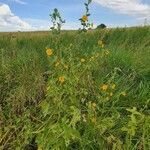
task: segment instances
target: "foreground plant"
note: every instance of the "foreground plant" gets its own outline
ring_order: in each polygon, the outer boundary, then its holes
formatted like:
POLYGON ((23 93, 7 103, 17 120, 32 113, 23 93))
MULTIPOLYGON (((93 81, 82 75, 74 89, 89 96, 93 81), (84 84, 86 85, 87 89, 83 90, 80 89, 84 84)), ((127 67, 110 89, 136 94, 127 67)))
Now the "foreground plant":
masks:
POLYGON ((65 22, 65 20, 63 20, 57 8, 54 9, 52 14, 50 14, 51 20, 51 21, 53 25, 50 29, 52 30, 52 34, 53 33, 59 34, 61 30, 62 26, 65 22))
MULTIPOLYGON (((16 42, 7 47, 10 43, 9 38, 3 43, 4 38, 0 38, 3 44, 0 46, 6 46, 6 51, 3 50, 2 56, 3 60, 2 67, 2 98, 0 110, 0 149, 10 149, 14 150, 27 149, 26 146, 41 150, 64 150, 68 149, 83 150, 106 150, 149 150, 150 145, 149 140, 149 126, 150 122, 149 111, 149 79, 145 71, 146 69, 149 74, 149 68, 145 65, 144 73, 136 63, 132 64, 131 60, 136 60, 131 57, 126 57, 130 59, 124 59, 126 54, 133 55, 131 49, 123 49, 122 45, 117 45, 128 36, 133 38, 133 34, 129 35, 129 31, 125 34, 123 29, 123 36, 117 32, 121 29, 117 29, 113 34, 106 35, 110 38, 100 38, 97 33, 75 35, 73 31, 57 36, 46 36, 42 33, 39 38, 24 38, 27 47, 32 48, 32 50, 25 50, 22 44, 18 47, 16 42), (118 39, 115 50, 112 46, 114 46, 113 39, 118 39), (98 42, 99 38, 103 40, 98 42), (19 53, 22 47, 22 53, 19 53), (38 65, 44 62, 44 65, 38 65), (118 53, 122 54, 119 57, 118 53), (16 47, 17 52, 14 51, 16 47), (47 45, 46 49, 43 48, 47 45), (13 58, 11 62, 11 57, 13 58), (44 93, 42 97, 42 92, 44 93)), ((148 54, 142 46, 144 57, 140 55, 138 50, 136 58, 143 57, 145 59, 148 54)), ((129 40, 125 46, 132 45, 136 46, 129 40)), ((145 31, 143 35, 147 44, 145 31)), ((82 19, 88 19, 86 17, 82 19)), ((27 36, 31 34, 27 33, 27 36)))
POLYGON ((86 10, 84 16, 83 14, 82 18, 79 19, 82 26, 82 29, 78 29, 82 31, 87 31, 87 30, 92 28, 93 26, 93 24, 91 23, 89 23, 89 18, 90 14, 89 9, 89 5, 91 4, 92 0, 88 0, 88 2, 83 4, 85 5, 85 8, 86 10))

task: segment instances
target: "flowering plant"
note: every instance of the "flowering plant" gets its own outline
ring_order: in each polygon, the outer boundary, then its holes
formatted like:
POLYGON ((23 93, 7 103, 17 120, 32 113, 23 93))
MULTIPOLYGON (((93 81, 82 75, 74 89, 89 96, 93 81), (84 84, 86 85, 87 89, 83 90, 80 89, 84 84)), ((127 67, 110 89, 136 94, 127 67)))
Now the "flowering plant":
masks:
POLYGON ((91 4, 92 0, 88 0, 88 2, 83 4, 85 5, 85 8, 86 10, 84 15, 79 19, 81 23, 82 27, 82 29, 78 29, 82 31, 87 31, 87 30, 92 28, 93 27, 93 23, 89 23, 89 17, 91 14, 89 12, 89 5, 91 4))
POLYGON ((49 29, 51 29, 53 33, 60 33, 62 26, 65 22, 65 20, 63 20, 57 8, 55 8, 52 14, 50 14, 51 19, 53 26, 49 29))

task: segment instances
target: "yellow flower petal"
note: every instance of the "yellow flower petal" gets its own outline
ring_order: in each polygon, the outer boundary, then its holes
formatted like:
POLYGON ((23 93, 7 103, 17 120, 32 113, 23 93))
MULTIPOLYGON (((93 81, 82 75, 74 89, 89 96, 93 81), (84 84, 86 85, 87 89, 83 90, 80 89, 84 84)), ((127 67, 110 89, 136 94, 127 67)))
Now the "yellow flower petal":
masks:
POLYGON ((65 77, 64 76, 60 76, 58 79, 58 80, 62 85, 65 81, 65 77))
POLYGON ((53 50, 49 48, 45 50, 47 51, 46 52, 48 56, 51 56, 53 54, 53 50))
POLYGON ((108 89, 108 85, 104 84, 100 87, 101 90, 106 91, 108 89))
POLYGON ((82 17, 82 21, 84 22, 88 21, 88 16, 84 15, 82 17))

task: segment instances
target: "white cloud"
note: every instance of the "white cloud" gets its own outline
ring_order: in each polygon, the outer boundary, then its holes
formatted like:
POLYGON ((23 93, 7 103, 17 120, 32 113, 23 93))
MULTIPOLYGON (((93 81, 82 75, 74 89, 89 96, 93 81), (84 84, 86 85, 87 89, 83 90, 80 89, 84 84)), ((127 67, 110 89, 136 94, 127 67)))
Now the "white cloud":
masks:
POLYGON ((144 4, 139 0, 93 0, 97 3, 103 6, 104 7, 110 8, 119 13, 128 15, 133 16, 137 18, 143 18, 143 19, 145 18, 150 19, 150 5, 146 4, 144 4))
POLYGON ((81 28, 81 26, 79 22, 67 22, 63 25, 62 29, 67 30, 73 30, 81 28))
MULTIPOLYGON (((51 21, 49 20, 39 19, 25 18, 27 19, 23 19, 30 24, 32 26, 36 28, 36 30, 50 30, 50 28, 52 25, 51 21)), ((77 29, 81 28, 80 23, 78 22, 69 22, 67 21, 64 25, 63 23, 62 29, 66 30, 77 29)))
POLYGON ((49 30, 50 28, 50 24, 51 24, 49 20, 39 19, 27 18, 23 19, 31 25, 31 26, 35 28, 35 30, 49 30))
POLYGON ((10 0, 12 1, 23 5, 27 4, 27 3, 21 0, 10 0))
POLYGON ((19 17, 14 15, 11 11, 8 5, 4 4, 0 4, 0 31, 16 31, 20 30, 22 31, 31 30, 33 29, 31 25, 30 25, 25 21, 24 21, 20 18, 19 17))

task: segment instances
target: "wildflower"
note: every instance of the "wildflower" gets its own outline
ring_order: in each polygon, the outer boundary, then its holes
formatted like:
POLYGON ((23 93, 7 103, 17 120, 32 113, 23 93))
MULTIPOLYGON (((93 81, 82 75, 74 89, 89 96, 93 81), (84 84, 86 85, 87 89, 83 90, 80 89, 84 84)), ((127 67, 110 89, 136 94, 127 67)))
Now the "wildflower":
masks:
POLYGON ((119 95, 126 96, 127 95, 126 92, 121 92, 121 94, 119 95))
POLYGON ((115 84, 112 84, 111 88, 114 90, 116 86, 115 84))
POLYGON ((100 87, 103 91, 106 91, 108 89, 108 85, 104 84, 100 87))
POLYGON ((82 63, 86 61, 85 60, 83 57, 81 60, 82 63))
POLYGON ((46 51, 47 55, 50 56, 53 54, 53 50, 49 48, 47 48, 46 51))
POLYGON ((84 22, 88 21, 88 16, 84 15, 82 17, 82 21, 84 22))
POLYGON ((64 76, 60 76, 58 79, 61 84, 63 84, 65 81, 65 77, 64 76))

